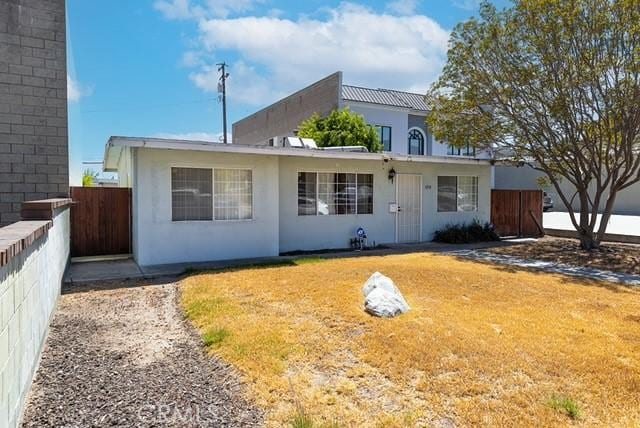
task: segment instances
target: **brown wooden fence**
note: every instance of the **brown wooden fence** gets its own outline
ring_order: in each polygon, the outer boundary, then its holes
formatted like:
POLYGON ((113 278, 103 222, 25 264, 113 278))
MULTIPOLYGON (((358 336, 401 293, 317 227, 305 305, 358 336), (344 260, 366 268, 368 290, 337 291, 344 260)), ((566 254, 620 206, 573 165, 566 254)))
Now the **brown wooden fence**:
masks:
POLYGON ((71 210, 71 253, 73 257, 127 254, 132 253, 131 242, 131 189, 127 188, 92 187, 71 187, 70 192, 74 203, 71 210))
POLYGON ((544 235, 543 222, 543 192, 539 190, 497 190, 493 189, 491 196, 491 221, 500 236, 537 237, 544 235))

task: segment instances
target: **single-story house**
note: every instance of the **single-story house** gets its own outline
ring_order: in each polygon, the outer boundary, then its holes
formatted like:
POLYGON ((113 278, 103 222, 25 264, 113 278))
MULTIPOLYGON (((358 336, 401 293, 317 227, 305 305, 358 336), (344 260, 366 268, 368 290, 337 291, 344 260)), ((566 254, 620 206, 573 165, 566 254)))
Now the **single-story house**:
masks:
POLYGON ((134 257, 140 265, 148 265, 273 256, 294 251, 347 248, 359 227, 365 230, 369 245, 430 241, 435 231, 450 223, 489 221, 492 168, 488 160, 454 157, 421 156, 298 148, 241 145, 149 138, 111 137, 105 147, 104 171, 117 172, 120 186, 132 188, 132 236, 134 257))

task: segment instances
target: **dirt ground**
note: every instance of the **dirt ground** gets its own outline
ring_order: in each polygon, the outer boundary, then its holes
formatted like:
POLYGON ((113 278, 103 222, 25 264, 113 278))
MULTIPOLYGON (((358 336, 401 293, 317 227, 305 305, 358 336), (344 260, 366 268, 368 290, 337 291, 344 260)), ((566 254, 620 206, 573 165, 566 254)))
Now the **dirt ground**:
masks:
POLYGON ((192 275, 182 281, 182 308, 201 333, 212 358, 223 358, 242 373, 256 402, 265 410, 266 426, 279 427, 310 420, 317 426, 399 427, 526 426, 640 426, 640 292, 637 288, 460 259, 452 256, 417 253, 401 255, 375 256, 313 262, 300 265, 237 269, 192 275), (362 284, 375 270, 392 277, 412 308, 410 312, 394 319, 378 319, 363 312, 362 284))
POLYGON ((603 243, 601 249, 590 252, 581 251, 578 240, 552 237, 545 237, 532 243, 503 247, 498 247, 488 250, 494 253, 513 256, 521 258, 555 262, 569 265, 621 272, 640 276, 640 245, 609 243, 603 243))
POLYGON ((204 354, 201 340, 184 319, 177 308, 176 283, 131 281, 127 282, 106 282, 75 286, 65 289, 52 322, 41 360, 28 400, 23 420, 23 427, 55 427, 128 426, 147 427, 255 426, 261 424, 261 413, 245 399, 244 390, 235 371, 227 365, 204 354))

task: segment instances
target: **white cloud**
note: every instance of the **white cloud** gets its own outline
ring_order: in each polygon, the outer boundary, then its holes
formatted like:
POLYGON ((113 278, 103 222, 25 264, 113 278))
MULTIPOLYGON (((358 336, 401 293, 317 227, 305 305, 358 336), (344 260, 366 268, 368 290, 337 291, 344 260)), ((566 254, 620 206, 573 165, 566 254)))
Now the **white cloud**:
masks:
POLYGON ((177 20, 194 19, 198 19, 210 17, 217 18, 226 18, 233 14, 248 12, 253 9, 256 3, 260 3, 264 0, 206 0, 201 4, 192 4, 190 0, 156 0, 154 3, 154 8, 162 13, 168 19, 177 20))
POLYGON ((73 79, 67 74, 67 98, 69 102, 78 102, 82 97, 90 96, 93 92, 93 88, 89 86, 83 85, 77 81, 73 79))
MULTIPOLYGON (((238 61, 230 66, 231 74, 226 84, 227 92, 227 96, 230 102, 236 102, 242 104, 255 106, 263 104, 267 100, 271 100, 280 98, 286 96, 286 90, 277 87, 267 78, 258 73, 254 67, 248 65, 242 61, 238 61)), ((219 76, 216 65, 205 65, 197 72, 189 74, 195 85, 206 92, 217 93, 217 87, 219 76)))
MULTIPOLYGON (((422 15, 398 16, 377 13, 360 5, 342 3, 338 8, 329 11, 324 19, 301 17, 295 20, 266 16, 249 16, 226 19, 213 18, 198 20, 202 49, 212 58, 217 51, 236 51, 241 60, 231 65, 228 95, 230 100, 256 106, 271 102, 280 96, 302 87, 337 70, 345 71, 345 83, 423 92, 439 73, 445 61, 449 33, 431 18, 422 15)), ((214 65, 204 65, 190 76, 197 86, 208 92, 216 92, 218 75, 214 65)))
POLYGON ((415 14, 418 4, 418 0, 398 0, 387 3, 386 8, 388 10, 399 15, 411 15, 415 14))
POLYGON ((158 0, 154 2, 154 8, 159 11, 168 19, 179 20, 183 20, 195 18, 202 13, 202 9, 199 7, 193 7, 190 2, 190 0, 158 0))
POLYGON ((188 51, 183 54, 182 58, 181 63, 184 67, 192 68, 200 65, 204 65, 202 58, 202 53, 195 51, 188 51))
POLYGON ((216 17, 225 18, 234 13, 244 13, 253 9, 256 3, 260 3, 263 1, 257 0, 206 0, 206 8, 211 16, 216 17))
MULTIPOLYGON (((185 133, 158 133, 153 137, 160 138, 181 140, 202 141, 213 142, 217 143, 222 142, 222 133, 193 132, 189 132, 185 133)), ((231 142, 231 134, 228 133, 227 136, 229 142, 231 142)))

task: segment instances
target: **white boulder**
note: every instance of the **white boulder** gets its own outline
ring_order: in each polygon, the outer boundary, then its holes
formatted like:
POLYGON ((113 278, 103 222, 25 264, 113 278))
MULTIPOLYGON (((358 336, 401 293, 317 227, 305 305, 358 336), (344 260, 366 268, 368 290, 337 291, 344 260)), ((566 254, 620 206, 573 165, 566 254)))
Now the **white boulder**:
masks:
POLYGON ((389 278, 379 272, 375 272, 365 283, 363 289, 363 293, 365 297, 365 311, 375 316, 390 318, 407 312, 411 309, 393 281, 389 278))

